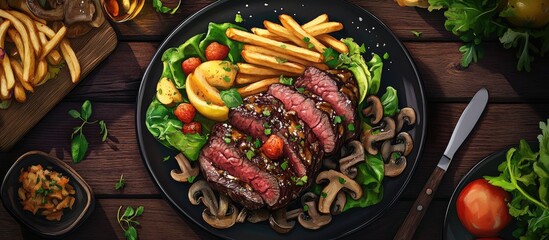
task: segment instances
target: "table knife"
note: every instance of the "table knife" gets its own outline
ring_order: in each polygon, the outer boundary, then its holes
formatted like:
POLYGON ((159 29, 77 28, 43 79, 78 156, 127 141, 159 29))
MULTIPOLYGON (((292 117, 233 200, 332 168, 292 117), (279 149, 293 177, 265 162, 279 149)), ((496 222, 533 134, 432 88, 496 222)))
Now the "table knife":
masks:
POLYGON ((403 240, 412 238, 428 207, 431 202, 436 191, 455 153, 470 133, 478 121, 484 110, 488 101, 488 92, 485 88, 481 88, 475 95, 465 109, 458 121, 455 127, 444 153, 420 194, 412 206, 406 218, 393 239, 398 240, 403 240))

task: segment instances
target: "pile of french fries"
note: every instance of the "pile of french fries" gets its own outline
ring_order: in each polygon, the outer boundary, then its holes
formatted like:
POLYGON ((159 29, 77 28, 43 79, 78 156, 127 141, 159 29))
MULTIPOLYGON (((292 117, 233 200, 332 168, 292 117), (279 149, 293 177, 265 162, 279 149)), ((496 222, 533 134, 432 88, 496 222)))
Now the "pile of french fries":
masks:
POLYGON ((329 69, 324 60, 323 52, 329 47, 340 53, 348 53, 348 47, 342 42, 329 34, 343 29, 343 25, 339 22, 330 22, 327 14, 323 14, 302 25, 289 15, 283 14, 279 16, 280 24, 275 23, 265 20, 264 24, 265 28, 251 28, 253 34, 230 27, 225 34, 231 39, 245 43, 241 54, 246 63, 238 63, 239 72, 235 80, 237 85, 250 84, 237 90, 243 97, 266 91, 271 84, 276 83, 281 75, 293 77, 301 75, 307 66, 313 66, 323 70, 329 69))
POLYGON ((0 67, 0 100, 7 101, 14 99, 18 102, 23 103, 27 100, 27 92, 34 92, 35 87, 44 84, 47 79, 49 65, 59 65, 64 59, 69 70, 72 82, 75 83, 79 81, 81 72, 80 65, 74 51, 71 47, 69 42, 65 37, 67 30, 64 26, 55 31, 48 27, 46 21, 31 15, 13 10, 8 10, 0 9, 0 58, 1 62, 0 67), (13 48, 7 49, 8 41, 13 48))

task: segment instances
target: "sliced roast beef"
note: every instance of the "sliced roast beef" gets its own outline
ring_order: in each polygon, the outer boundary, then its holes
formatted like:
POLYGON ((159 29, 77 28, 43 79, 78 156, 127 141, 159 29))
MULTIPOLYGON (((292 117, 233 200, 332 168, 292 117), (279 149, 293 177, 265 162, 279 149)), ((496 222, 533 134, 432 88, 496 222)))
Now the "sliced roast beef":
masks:
POLYGON ((297 87, 303 87, 322 98, 325 102, 329 103, 338 115, 343 118, 346 126, 350 124, 355 125, 356 119, 356 101, 353 102, 352 99, 356 99, 356 96, 350 96, 344 93, 349 93, 349 91, 341 91, 344 90, 338 86, 344 86, 342 80, 326 72, 314 67, 308 67, 300 78, 299 76, 295 84, 297 87))
POLYGON ((267 92, 283 103, 286 110, 296 112, 297 116, 307 124, 312 130, 322 145, 325 152, 328 154, 332 153, 335 149, 337 140, 335 133, 329 118, 324 112, 316 108, 315 102, 311 99, 291 88, 280 84, 272 84, 267 92))

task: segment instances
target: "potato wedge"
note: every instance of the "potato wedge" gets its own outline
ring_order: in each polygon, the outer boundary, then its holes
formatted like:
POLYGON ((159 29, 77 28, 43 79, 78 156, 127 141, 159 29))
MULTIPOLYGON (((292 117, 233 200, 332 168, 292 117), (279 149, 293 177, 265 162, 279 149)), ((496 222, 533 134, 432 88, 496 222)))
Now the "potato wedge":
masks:
POLYGON ((243 97, 245 97, 255 94, 267 91, 270 85, 274 84, 279 82, 279 78, 271 78, 262 80, 259 81, 251 84, 244 87, 238 88, 237 90, 240 94, 243 97))
POLYGON ((18 18, 26 27, 28 31, 31 42, 32 45, 34 49, 34 53, 37 55, 40 55, 42 49, 37 32, 36 26, 35 26, 34 22, 35 21, 25 14, 14 10, 8 12, 12 14, 12 15, 18 18))
POLYGON ((347 45, 328 34, 317 35, 317 39, 322 42, 329 46, 335 50, 340 53, 348 53, 349 51, 347 45))
MULTIPOLYGON (((320 53, 324 52, 324 49, 326 49, 326 46, 319 42, 315 37, 310 34, 305 30, 290 16, 285 14, 280 14, 279 18, 282 24, 292 35, 296 36, 304 42, 312 44, 312 45, 316 51, 320 53)), ((309 47, 310 49, 310 46, 306 46, 309 47)))
POLYGON ((282 59, 278 57, 271 56, 256 52, 246 50, 242 50, 241 54, 244 60, 249 63, 267 67, 287 72, 298 74, 302 74, 305 70, 304 66, 300 64, 287 61, 286 59, 282 59))
POLYGON ((169 79, 164 77, 164 78, 160 79, 157 84, 157 89, 156 96, 159 101, 163 104, 170 107, 176 105, 174 104, 179 103, 183 101, 183 97, 173 82, 169 79))
POLYGON ((259 36, 240 30, 233 28, 228 28, 226 32, 227 37, 237 41, 270 48, 275 51, 283 53, 307 60, 313 62, 322 63, 323 59, 322 54, 303 48, 287 44, 282 42, 276 41, 263 37, 259 36))

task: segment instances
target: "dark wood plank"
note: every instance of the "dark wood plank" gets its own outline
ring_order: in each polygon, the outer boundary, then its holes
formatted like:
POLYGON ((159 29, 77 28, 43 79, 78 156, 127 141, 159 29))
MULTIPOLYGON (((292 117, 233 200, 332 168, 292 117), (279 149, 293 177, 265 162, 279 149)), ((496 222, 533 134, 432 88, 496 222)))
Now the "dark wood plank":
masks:
MULTIPOLYGON (((66 114, 70 108, 79 108, 80 103, 63 103, 54 108, 11 152, 0 155, 0 174, 3 175, 16 157, 30 150, 53 151, 59 157, 73 166, 90 184, 96 194, 106 195, 119 194, 137 194, 142 195, 159 194, 142 161, 136 141, 135 124, 135 106, 131 104, 93 103, 93 119, 105 119, 112 137, 107 143, 101 143, 98 126, 90 126, 85 133, 90 143, 90 151, 85 160, 78 164, 70 164, 70 141, 71 129, 79 123, 66 114), (113 187, 120 174, 125 174, 127 185, 123 192, 116 191, 113 187)), ((518 143, 521 137, 534 141, 539 133, 538 122, 549 117, 549 104, 489 104, 485 113, 478 125, 457 154, 442 182, 438 192, 435 197, 440 198, 449 198, 454 188, 462 177, 473 165, 492 152, 518 143)), ((450 137, 453 128, 466 104, 451 104, 443 103, 429 105, 427 140, 424 153, 418 164, 414 175, 402 197, 409 200, 415 199, 439 160, 450 137)))
MULTIPOLYGON (((405 43, 417 65, 425 87, 426 97, 432 102, 463 102, 481 87, 487 87, 490 92, 490 101, 495 102, 549 102, 549 96, 546 91, 549 87, 549 68, 545 68, 549 63, 549 57, 537 59, 532 73, 518 72, 515 67, 516 61, 513 50, 505 50, 498 44, 487 44, 486 58, 466 69, 460 67, 459 62, 462 54, 458 52, 459 43, 448 43, 432 42, 427 44, 419 43, 405 43)), ((140 42, 121 42, 113 54, 94 71, 67 96, 67 100, 81 101, 85 99, 100 101, 134 102, 145 70, 156 50, 158 43, 140 42)))
MULTIPOLYGON (((92 214, 77 231, 69 235, 67 239, 124 239, 123 232, 115 219, 119 206, 136 206, 141 205, 145 207, 144 214, 136 219, 142 224, 138 229, 139 239, 216 239, 186 218, 179 215, 163 199, 99 199, 96 204, 96 208, 92 214)), ((369 239, 392 239, 400 224, 412 203, 411 201, 399 202, 378 220, 371 225, 343 239, 362 239, 366 233, 369 239)), ((426 216, 418 228, 414 239, 442 239, 442 227, 447 201, 434 201, 431 205, 426 216)), ((10 236, 10 239, 35 239, 36 237, 26 230, 20 227, 14 219, 0 205, 0 236, 10 236)), ((335 216, 336 220, 341 218, 344 216, 335 216)))
MULTIPOLYGON (((353 0, 349 2, 356 4, 372 13, 388 26, 400 38, 404 40, 417 41, 444 40, 457 40, 453 35, 444 29, 444 23, 445 19, 441 11, 430 12, 425 9, 400 7, 393 1, 378 0, 372 1, 363 1, 353 0), (410 31, 417 31, 422 32, 420 39, 414 36, 410 31)), ((183 21, 191 15, 214 1, 208 0, 200 0, 196 1, 182 1, 181 6, 176 14, 172 15, 156 13, 151 2, 146 2, 142 11, 134 20, 124 23, 114 24, 119 36, 122 41, 135 40, 152 40, 159 41, 164 39, 177 26, 183 21)), ((163 1, 169 4, 173 4, 176 0, 163 1)), ((329 10, 325 11, 330 14, 329 10)))

